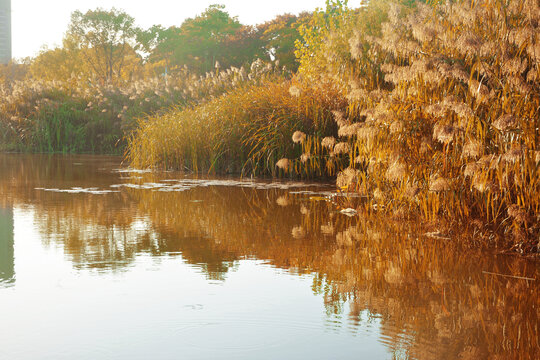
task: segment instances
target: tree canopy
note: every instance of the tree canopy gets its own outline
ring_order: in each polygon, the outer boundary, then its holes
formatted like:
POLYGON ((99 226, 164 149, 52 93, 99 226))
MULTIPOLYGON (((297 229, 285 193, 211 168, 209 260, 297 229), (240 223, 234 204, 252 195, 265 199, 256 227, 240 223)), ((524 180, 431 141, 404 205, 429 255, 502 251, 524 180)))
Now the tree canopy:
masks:
POLYGON ((113 8, 109 11, 98 8, 84 13, 76 11, 72 14, 70 23, 64 41, 64 46, 73 51, 78 52, 86 63, 100 80, 107 83, 114 82, 117 78, 121 78, 127 64, 129 56, 133 56, 138 31, 134 18, 122 11, 113 8))
POLYGON ((149 75, 154 76, 186 69, 195 74, 204 74, 218 67, 222 69, 247 65, 258 59, 269 61, 276 60, 289 70, 296 71, 298 65, 295 55, 295 42, 302 38, 301 27, 311 19, 312 13, 303 13, 299 15, 284 14, 257 26, 243 25, 236 16, 231 16, 222 5, 211 5, 204 12, 177 25, 166 28, 160 25, 155 25, 147 29, 138 28, 133 17, 121 10, 114 9, 106 10, 100 8, 83 13, 77 10, 73 14, 61 47, 50 49, 43 49, 37 57, 31 61, 30 70, 31 76, 48 80, 67 79, 75 75, 97 80, 102 83, 112 84, 149 75))

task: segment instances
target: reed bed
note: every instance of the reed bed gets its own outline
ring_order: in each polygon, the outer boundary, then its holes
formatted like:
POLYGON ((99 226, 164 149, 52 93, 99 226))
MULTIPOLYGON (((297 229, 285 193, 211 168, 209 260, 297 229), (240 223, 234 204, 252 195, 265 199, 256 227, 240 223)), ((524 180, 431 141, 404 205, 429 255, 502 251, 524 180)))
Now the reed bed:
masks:
POLYGON ((185 68, 171 75, 139 79, 114 85, 103 84, 98 79, 76 76, 64 81, 28 79, 0 83, 0 144, 6 150, 53 152, 74 152, 123 153, 125 143, 124 139, 137 124, 137 119, 146 115, 163 112, 173 106, 180 108, 190 105, 200 104, 246 83, 256 83, 270 72, 287 75, 275 66, 257 61, 249 68, 232 68, 221 71, 217 69, 202 76, 197 76, 185 68))
MULTIPOLYGON (((338 187, 364 194, 370 200, 358 205, 403 217, 419 214, 429 221, 444 219, 452 224, 476 226, 478 235, 495 240, 496 233, 517 252, 538 252, 540 192, 539 169, 540 85, 540 9, 537 1, 513 0, 503 3, 494 0, 460 1, 430 5, 389 1, 375 1, 343 17, 342 28, 330 32, 319 42, 315 52, 302 58, 301 72, 312 83, 330 81, 348 98, 346 111, 339 109, 333 113, 338 128, 338 139, 327 139, 308 154, 322 156, 346 152, 348 161, 337 177, 338 187)), ((286 162, 308 166, 300 157, 286 162)))
MULTIPOLYGON (((142 119, 138 128, 129 140, 128 149, 128 158, 134 167, 159 167, 195 171, 204 171, 252 174, 265 174, 292 173, 288 166, 282 166, 280 171, 275 165, 279 158, 299 156, 305 146, 318 146, 318 141, 302 140, 303 146, 289 142, 295 132, 301 130, 311 133, 320 138, 325 134, 336 132, 337 128, 332 119, 331 109, 345 105, 344 99, 333 89, 313 89, 300 83, 285 81, 280 77, 272 77, 259 84, 253 84, 236 89, 203 105, 186 109, 177 109, 162 115, 142 119)), ((298 167, 295 173, 305 176, 324 176, 326 173, 323 168, 315 166, 302 171, 298 167)), ((317 159, 313 158, 309 160, 312 164, 323 163, 317 159)))

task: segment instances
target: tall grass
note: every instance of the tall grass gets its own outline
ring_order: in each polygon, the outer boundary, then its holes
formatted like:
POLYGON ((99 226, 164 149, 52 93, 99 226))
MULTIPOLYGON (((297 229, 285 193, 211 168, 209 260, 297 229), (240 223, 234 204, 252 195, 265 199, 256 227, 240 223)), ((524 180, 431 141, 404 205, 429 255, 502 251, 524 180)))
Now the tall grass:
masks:
MULTIPOLYGON (((138 128, 130 139, 128 147, 128 157, 134 167, 149 167, 153 166, 200 171, 231 172, 242 172, 246 174, 268 174, 277 175, 278 170, 275 166, 277 160, 285 156, 300 156, 301 147, 290 142, 293 133, 298 129, 312 133, 319 137, 337 130, 332 118, 331 109, 344 106, 344 101, 334 89, 314 89, 273 77, 262 83, 241 87, 200 106, 187 109, 178 109, 159 116, 150 117, 141 121, 138 128)), ((301 174, 306 176, 325 175, 324 169, 314 168, 301 174)))
POLYGON ((414 3, 412 7, 386 1, 372 2, 348 19, 342 30, 332 32, 322 41, 319 52, 305 58, 301 69, 312 82, 329 80, 348 97, 347 111, 334 113, 340 138, 330 145, 319 147, 320 155, 339 151, 348 153, 348 165, 338 176, 338 185, 363 193, 371 199, 364 205, 369 209, 377 208, 402 216, 419 213, 429 221, 443 218, 460 223, 482 224, 481 233, 487 228, 496 233, 514 236, 514 249, 520 252, 538 251, 540 196, 539 166, 540 90, 540 9, 537 1, 513 0, 503 3, 493 0, 461 1, 432 5, 414 3), (379 26, 365 27, 372 19, 383 19, 379 26))
POLYGON ((20 150, 62 152, 90 152, 123 153, 123 139, 136 126, 137 118, 162 112, 173 106, 180 108, 202 103, 244 84, 260 82, 268 73, 280 73, 285 76, 276 66, 257 61, 249 68, 235 68, 207 73, 203 76, 197 76, 184 69, 172 75, 141 79, 116 85, 102 85, 97 80, 74 76, 66 81, 49 81, 29 79, 0 83, 0 128, 4 129, 1 140, 1 147, 20 150))

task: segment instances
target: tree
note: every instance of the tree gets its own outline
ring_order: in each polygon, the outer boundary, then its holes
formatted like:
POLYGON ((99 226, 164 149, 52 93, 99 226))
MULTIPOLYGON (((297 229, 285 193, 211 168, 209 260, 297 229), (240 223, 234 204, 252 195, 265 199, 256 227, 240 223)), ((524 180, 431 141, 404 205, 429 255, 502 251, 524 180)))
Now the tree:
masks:
POLYGON ((173 53, 178 41, 179 28, 172 26, 168 28, 164 28, 160 25, 155 25, 147 30, 140 30, 137 35, 137 39, 138 45, 137 50, 143 53, 145 58, 145 69, 154 75, 161 74, 168 72, 174 68, 174 64, 171 63, 173 53))
POLYGON ((86 72, 84 64, 82 64, 79 58, 78 52, 74 52, 62 47, 62 48, 49 49, 43 48, 38 55, 38 56, 33 59, 30 66, 30 72, 33 78, 37 79, 54 80, 67 80, 74 74, 82 74, 86 72))
POLYGON ((297 40, 301 39, 299 28, 303 23, 307 23, 311 17, 311 13, 304 12, 298 16, 290 14, 286 14, 280 15, 270 21, 258 26, 261 38, 265 45, 265 48, 270 58, 278 60, 281 65, 292 71, 296 71, 298 67, 298 63, 295 54, 295 44, 297 40))
POLYGON ((232 17, 224 10, 224 5, 211 5, 204 13, 192 19, 187 19, 180 28, 180 37, 182 46, 177 47, 174 53, 174 57, 177 62, 186 64, 195 71, 202 73, 213 69, 216 61, 223 62, 222 54, 224 49, 223 44, 226 38, 234 34, 242 26, 236 17, 232 17))
POLYGON ((326 58, 322 48, 327 38, 332 31, 338 32, 344 28, 352 13, 348 7, 348 0, 326 0, 326 9, 318 9, 314 12, 309 20, 300 25, 298 29, 301 35, 301 39, 296 41, 296 56, 300 61, 299 71, 308 77, 315 76, 322 71, 326 58))
POLYGON ((223 65, 228 64, 227 57, 227 47, 228 41, 237 34, 242 33, 243 26, 236 17, 232 17, 225 11, 223 5, 212 5, 196 18, 186 19, 180 27, 172 27, 168 29, 152 28, 141 34, 140 39, 145 41, 146 46, 153 51, 148 60, 158 62, 167 59, 166 63, 172 67, 176 66, 180 67, 186 65, 194 72, 203 73, 212 70, 217 62, 223 65))
POLYGON ((27 58, 21 61, 17 62, 12 60, 7 64, 0 64, 0 86, 4 85, 9 86, 16 81, 20 81, 24 80, 27 76, 29 59, 27 58))
POLYGON ((84 14, 76 10, 72 15, 70 24, 64 40, 64 46, 79 50, 84 60, 98 78, 105 83, 113 83, 122 76, 128 58, 133 59, 136 37, 138 30, 134 24, 134 19, 126 13, 113 8, 109 11, 99 9, 89 11, 84 14))
POLYGON ((222 41, 218 55, 218 59, 222 68, 227 68, 232 66, 239 67, 246 64, 250 64, 257 59, 270 60, 266 50, 264 40, 261 36, 261 32, 255 27, 246 25, 236 30, 234 34, 228 36, 222 41))

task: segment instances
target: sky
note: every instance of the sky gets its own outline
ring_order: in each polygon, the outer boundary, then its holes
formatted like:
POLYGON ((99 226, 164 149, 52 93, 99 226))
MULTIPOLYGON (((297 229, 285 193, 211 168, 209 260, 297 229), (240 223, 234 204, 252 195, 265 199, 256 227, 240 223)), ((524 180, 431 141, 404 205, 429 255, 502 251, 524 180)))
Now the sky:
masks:
MULTIPOLYGON (((209 5, 217 3, 225 5, 228 13, 232 16, 238 16, 240 23, 254 25, 270 20, 279 14, 288 13, 297 14, 305 10, 311 11, 318 7, 325 7, 325 0, 272 0, 268 1, 250 0, 154 0, 147 1, 138 0, 12 0, 12 28, 13 58, 22 58, 36 55, 45 44, 50 48, 60 45, 70 20, 71 13, 76 10, 85 11, 99 7, 106 9, 113 7, 123 10, 135 18, 137 25, 143 28, 148 28, 154 25, 160 24, 166 27, 173 25, 180 25, 184 19, 196 16, 204 11, 209 5)), ((352 8, 359 0, 350 0, 349 4, 352 8)))

